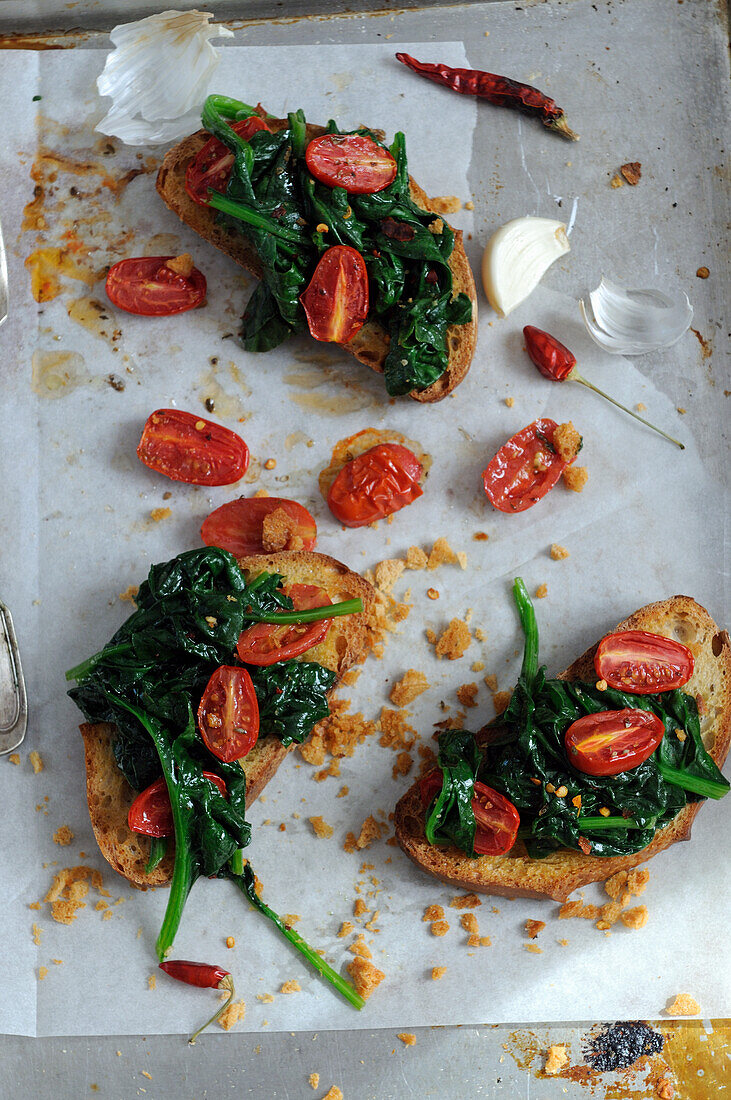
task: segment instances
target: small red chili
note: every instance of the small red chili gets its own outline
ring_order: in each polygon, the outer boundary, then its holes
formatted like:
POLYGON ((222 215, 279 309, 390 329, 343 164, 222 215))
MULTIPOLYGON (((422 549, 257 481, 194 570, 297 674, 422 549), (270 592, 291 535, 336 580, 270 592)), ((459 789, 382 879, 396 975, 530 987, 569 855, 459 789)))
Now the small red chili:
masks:
POLYGON ((229 971, 219 966, 184 960, 170 960, 159 964, 159 968, 176 980, 198 987, 218 989, 228 992, 228 996, 213 1016, 194 1032, 188 1041, 192 1046, 199 1034, 210 1025, 218 1020, 232 1002, 235 993, 233 980, 229 971))
POLYGON ((545 126, 572 140, 578 140, 578 136, 569 128, 563 111, 551 98, 532 86, 520 83, 506 77, 480 70, 453 68, 443 64, 421 63, 406 53, 396 53, 396 58, 414 72, 461 94, 478 96, 487 100, 495 105, 509 107, 539 118, 545 126))
POLYGON ((575 369, 576 359, 571 351, 550 334, 535 327, 529 325, 524 327, 523 332, 529 356, 542 375, 552 380, 562 382, 568 380, 577 382, 601 396, 662 436, 677 445, 680 449, 684 449, 684 445, 674 438, 616 400, 588 381, 575 369))

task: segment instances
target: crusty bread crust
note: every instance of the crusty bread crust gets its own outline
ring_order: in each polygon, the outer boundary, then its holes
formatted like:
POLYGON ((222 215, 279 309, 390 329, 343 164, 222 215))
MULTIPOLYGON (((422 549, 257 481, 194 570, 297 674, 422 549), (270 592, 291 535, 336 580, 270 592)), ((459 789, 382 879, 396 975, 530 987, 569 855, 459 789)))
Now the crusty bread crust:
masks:
MULTIPOLYGON (((633 868, 676 842, 689 837, 692 823, 702 803, 688 804, 642 851, 625 857, 600 858, 563 848, 540 860, 531 859, 520 841, 505 856, 470 858, 455 847, 437 848, 429 845, 424 834, 424 814, 417 782, 405 794, 396 805, 395 818, 396 837, 403 851, 423 870, 451 885, 471 891, 508 896, 549 897, 562 902, 577 888, 593 881, 603 881, 619 871, 633 868)), ((719 767, 725 762, 731 739, 731 649, 728 633, 720 630, 706 610, 689 597, 677 596, 642 608, 620 623, 616 630, 645 630, 681 641, 693 651, 695 659, 694 675, 683 690, 702 699, 705 711, 700 720, 705 746, 719 767)), ((559 677, 568 680, 594 680, 594 644, 559 677)))
MULTIPOLYGON (((115 726, 104 723, 83 723, 80 728, 84 742, 88 800, 91 822, 100 850, 109 864, 133 885, 143 889, 168 884, 172 876, 173 857, 169 854, 149 876, 144 869, 149 856, 149 839, 129 830, 127 816, 135 794, 116 764, 112 749, 115 726)), ((304 659, 317 661, 337 674, 335 688, 346 670, 363 655, 374 602, 373 589, 369 583, 338 561, 326 555, 303 551, 255 555, 238 559, 243 572, 254 576, 262 571, 282 573, 289 582, 316 584, 326 589, 333 603, 360 596, 365 611, 358 614, 335 619, 324 641, 308 651, 304 659)), ((257 798, 294 746, 285 747, 275 735, 262 734, 254 747, 241 763, 247 779, 247 806, 257 798)))
MULTIPOLYGON (((195 203, 185 191, 185 177, 187 166, 211 136, 204 130, 200 130, 173 147, 166 155, 157 177, 157 190, 165 203, 186 225, 257 277, 261 277, 262 269, 255 248, 244 236, 231 227, 216 223, 216 211, 195 203)), ((448 331, 449 364, 443 375, 424 390, 413 390, 409 396, 423 403, 432 403, 443 399, 461 382, 468 372, 474 353, 477 337, 477 302, 474 278, 464 249, 461 231, 455 231, 455 245, 450 261, 453 277, 454 293, 465 292, 472 301, 472 320, 464 325, 450 327, 448 331)), ((344 348, 364 364, 381 374, 391 338, 381 324, 370 320, 344 348)), ((431 209, 428 195, 411 179, 411 190, 414 201, 427 212, 431 209)), ((309 141, 324 133, 324 127, 307 124, 307 134, 309 141)), ((287 127, 287 119, 267 121, 274 131, 287 127)))

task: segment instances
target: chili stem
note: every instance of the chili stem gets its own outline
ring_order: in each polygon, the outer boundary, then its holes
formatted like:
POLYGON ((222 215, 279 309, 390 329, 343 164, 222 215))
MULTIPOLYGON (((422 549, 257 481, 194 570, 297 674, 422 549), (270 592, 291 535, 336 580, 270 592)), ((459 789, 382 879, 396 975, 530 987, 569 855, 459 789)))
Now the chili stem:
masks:
POLYGON ((247 897, 253 907, 270 919, 284 936, 304 957, 317 972, 328 981, 351 1004, 358 1009, 363 1009, 365 1002, 352 985, 332 968, 294 929, 286 925, 279 915, 258 897, 255 888, 255 878, 250 864, 243 865, 243 874, 235 869, 243 863, 240 850, 229 862, 230 872, 229 877, 247 897))
POLYGON ((233 217, 243 221, 262 231, 292 244, 299 245, 305 240, 301 233, 278 225, 275 221, 262 215, 245 205, 209 189, 209 205, 214 208, 233 217))
POLYGON ((360 597, 326 606, 315 608, 300 610, 285 611, 267 614, 260 617, 251 616, 255 621, 273 624, 287 624, 313 622, 336 617, 362 612, 363 606, 360 597))
POLYGON ((194 1045, 197 1038, 202 1032, 219 1019, 227 1008, 232 1004, 235 993, 235 989, 232 976, 229 973, 222 981, 219 986, 220 989, 225 989, 228 993, 228 997, 219 1007, 213 1015, 190 1036, 188 1040, 188 1045, 194 1045))
POLYGON ((530 687, 537 672, 538 662, 538 647, 539 643, 537 623, 534 609, 524 582, 521 578, 516 578, 513 587, 513 592, 525 638, 525 644, 521 675, 530 687))
POLYGON ((567 376, 572 380, 578 382, 604 398, 614 405, 627 413, 635 419, 651 429, 677 446, 682 450, 685 449, 685 445, 661 429, 657 427, 641 416, 625 406, 613 398, 596 386, 587 380, 574 370, 567 376))
POLYGON ((722 798, 729 791, 729 785, 726 781, 722 783, 692 775, 679 769, 674 768, 658 760, 658 768, 664 780, 668 783, 682 788, 700 796, 716 799, 722 798))

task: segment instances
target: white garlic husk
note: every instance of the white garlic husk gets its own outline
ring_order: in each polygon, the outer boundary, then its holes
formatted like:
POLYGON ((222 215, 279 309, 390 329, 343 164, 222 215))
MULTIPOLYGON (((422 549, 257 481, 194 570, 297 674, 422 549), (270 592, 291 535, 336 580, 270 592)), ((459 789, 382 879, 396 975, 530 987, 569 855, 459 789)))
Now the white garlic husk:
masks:
POLYGON ((219 24, 209 25, 213 13, 196 11, 183 12, 168 10, 130 23, 118 25, 111 30, 110 38, 116 48, 108 54, 104 69, 96 81, 99 95, 112 97, 113 103, 107 114, 96 127, 97 131, 115 137, 130 145, 155 144, 176 140, 200 127, 200 109, 207 93, 210 79, 220 60, 219 51, 211 45, 210 38, 233 36, 233 32, 219 24))
POLYGON ((486 295, 493 309, 501 316, 506 316, 530 295, 553 262, 570 250, 565 224, 552 219, 525 216, 510 221, 495 232, 485 248, 482 263, 482 280, 486 295))
POLYGON ((639 355, 670 346, 678 341, 689 328, 694 313, 686 293, 679 291, 671 295, 652 289, 628 289, 602 277, 599 286, 589 294, 588 301, 580 299, 580 308, 587 331, 598 346, 609 353, 624 355, 639 355))

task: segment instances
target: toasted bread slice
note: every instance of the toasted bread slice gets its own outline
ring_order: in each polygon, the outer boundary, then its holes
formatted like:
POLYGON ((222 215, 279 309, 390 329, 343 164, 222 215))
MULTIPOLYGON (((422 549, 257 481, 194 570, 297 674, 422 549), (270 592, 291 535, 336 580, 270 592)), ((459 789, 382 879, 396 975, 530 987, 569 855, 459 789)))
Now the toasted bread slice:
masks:
MULTIPOLYGON (((205 130, 200 130, 173 147, 166 155, 157 177, 157 190, 168 207, 177 214, 186 225, 257 277, 261 277, 262 269, 254 246, 233 227, 216 223, 217 211, 194 203, 185 190, 185 176, 188 165, 211 137, 205 130)), ((454 293, 464 292, 471 298, 473 308, 471 321, 461 326, 451 326, 448 331, 449 365, 442 376, 425 389, 411 391, 410 396, 419 402, 430 403, 443 399, 461 382, 468 372, 474 353, 477 337, 477 302, 474 279, 464 248, 461 231, 455 231, 455 245, 450 261, 453 277, 454 293)), ((364 364, 381 374, 391 338, 382 325, 375 321, 369 321, 344 348, 364 364)), ((411 179, 412 198, 424 210, 431 211, 428 195, 411 179)), ((325 133, 324 127, 307 124, 308 141, 325 133)), ((286 128, 288 121, 272 119, 267 122, 274 131, 286 128)))
MULTIPOLYGON (((168 884, 172 876, 173 858, 169 854, 149 876, 144 869, 149 856, 149 839, 129 830, 127 815, 135 795, 116 763, 112 749, 115 727, 107 723, 85 724, 80 727, 84 741, 87 784, 87 797, 92 825, 101 852, 114 869, 140 888, 168 884)), ((249 577, 264 571, 283 574, 288 582, 315 584, 326 589, 333 603, 360 596, 365 610, 361 613, 335 619, 323 641, 303 655, 304 659, 318 662, 336 673, 338 683, 345 671, 365 653, 368 628, 374 605, 373 589, 369 583, 335 559, 319 553, 302 551, 255 555, 239 559, 239 564, 249 577)), ((247 805, 256 799, 294 746, 285 747, 276 736, 262 731, 255 746, 241 763, 247 779, 247 805)))
MULTIPOLYGON (((640 852, 622 857, 599 858, 563 848, 542 859, 531 859, 520 841, 504 856, 480 856, 473 859, 454 847, 433 847, 424 836, 424 814, 417 782, 401 798, 395 810, 396 837, 403 851, 426 872, 451 885, 471 891, 509 896, 550 897, 563 902, 576 888, 595 881, 603 881, 619 871, 631 869, 690 834, 691 826, 702 802, 687 804, 675 818, 656 834, 651 844, 640 852)), ((643 607, 617 626, 617 630, 644 630, 678 640, 690 648, 696 661, 693 676, 683 690, 701 700, 701 731, 706 748, 718 766, 724 765, 731 738, 731 647, 728 633, 719 629, 706 610, 689 597, 678 596, 643 607)), ((594 681, 596 677, 593 664, 595 644, 561 674, 560 679, 594 681)))

